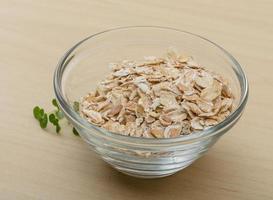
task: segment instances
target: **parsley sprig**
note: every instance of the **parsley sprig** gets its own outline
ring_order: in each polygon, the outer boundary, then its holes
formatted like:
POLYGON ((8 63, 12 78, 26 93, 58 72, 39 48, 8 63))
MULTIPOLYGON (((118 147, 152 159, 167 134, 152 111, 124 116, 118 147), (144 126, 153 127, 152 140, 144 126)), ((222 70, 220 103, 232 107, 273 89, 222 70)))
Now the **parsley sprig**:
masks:
MULTIPOLYGON (((61 131, 61 127, 59 123, 64 117, 63 113, 61 111, 56 99, 54 99, 52 100, 52 104, 55 108, 55 110, 54 111, 50 113, 46 113, 42 107, 36 106, 33 109, 33 114, 35 118, 39 123, 41 128, 44 129, 47 127, 48 121, 54 126, 55 126, 56 133, 58 133, 61 131)), ((77 112, 79 111, 79 102, 77 102, 75 101, 73 105, 74 110, 77 112)), ((72 130, 74 134, 74 135, 79 136, 79 134, 75 128, 74 126, 72 130)))

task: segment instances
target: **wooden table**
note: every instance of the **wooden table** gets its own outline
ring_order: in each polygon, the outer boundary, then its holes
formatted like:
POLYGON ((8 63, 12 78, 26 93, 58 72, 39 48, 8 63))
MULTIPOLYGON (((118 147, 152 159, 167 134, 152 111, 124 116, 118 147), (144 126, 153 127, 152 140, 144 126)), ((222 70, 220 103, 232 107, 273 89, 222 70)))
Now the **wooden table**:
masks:
POLYGON ((236 1, 213 0, 201 1, 194 0, 186 1, 153 1, 141 0, 133 1, 111 0, 60 0, 56 1, 20 0, 0 0, 0 95, 0 199, 98 199, 102 200, 111 199, 116 200, 151 199, 155 200, 166 199, 256 199, 273 199, 273 84, 273 11, 273 2, 269 0, 236 1), (50 102, 53 97, 52 78, 54 69, 58 60, 67 49, 81 39, 89 35, 108 28, 129 25, 157 25, 174 27, 203 35, 221 45, 231 52, 242 64, 248 76, 250 84, 250 98, 244 114, 239 123, 215 145, 208 154, 200 159, 191 166, 171 177, 155 180, 142 180, 126 176, 112 169, 91 152, 80 138, 74 136, 68 127, 59 135, 41 130, 32 115, 32 107, 39 104, 47 109, 51 107, 50 102))

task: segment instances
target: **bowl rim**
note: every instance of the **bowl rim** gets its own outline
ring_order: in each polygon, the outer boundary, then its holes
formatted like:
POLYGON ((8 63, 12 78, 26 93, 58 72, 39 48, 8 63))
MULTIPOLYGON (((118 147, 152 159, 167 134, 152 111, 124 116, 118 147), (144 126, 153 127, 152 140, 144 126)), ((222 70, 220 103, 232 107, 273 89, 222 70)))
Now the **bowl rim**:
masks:
POLYGON ((91 131, 96 130, 101 133, 99 136, 100 137, 111 139, 120 142, 124 141, 128 143, 129 141, 133 144, 161 144, 163 143, 168 144, 172 144, 180 142, 187 143, 213 136, 221 132, 221 130, 227 127, 238 119, 241 115, 247 102, 248 97, 249 93, 249 86, 247 78, 241 66, 238 62, 229 52, 219 45, 200 35, 186 31, 175 28, 160 26, 125 26, 123 27, 118 27, 109 29, 96 33, 85 38, 77 43, 68 50, 62 57, 59 61, 55 70, 53 79, 53 83, 55 95, 58 103, 63 112, 75 123, 79 126, 85 129, 89 129, 91 131), (79 115, 65 99, 65 97, 62 92, 62 74, 66 68, 65 64, 67 59, 73 51, 83 43, 88 40, 105 33, 123 30, 134 29, 145 28, 159 29, 179 32, 193 36, 209 43, 216 47, 231 61, 233 69, 240 84, 241 94, 239 103, 236 109, 224 120, 218 124, 214 126, 208 128, 188 135, 182 135, 178 137, 172 138, 149 138, 129 136, 109 131, 103 128, 94 125, 90 123, 79 115))

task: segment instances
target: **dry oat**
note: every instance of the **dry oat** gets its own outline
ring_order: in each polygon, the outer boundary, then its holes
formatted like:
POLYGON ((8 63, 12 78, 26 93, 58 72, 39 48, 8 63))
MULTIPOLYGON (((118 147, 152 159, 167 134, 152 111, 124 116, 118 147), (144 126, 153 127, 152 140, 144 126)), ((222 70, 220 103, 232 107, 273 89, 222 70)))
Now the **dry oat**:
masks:
POLYGON ((163 138, 164 136, 164 129, 160 127, 156 127, 151 129, 151 133, 154 137, 159 138, 163 138))
POLYGON ((180 135, 187 135, 195 131, 199 131, 211 126, 216 125, 230 115, 234 106, 234 97, 227 81, 221 76, 202 67, 191 57, 176 54, 174 51, 169 51, 166 58, 160 58, 152 56, 145 57, 143 61, 131 61, 125 60, 121 62, 108 64, 112 72, 105 80, 99 84, 95 92, 90 93, 82 99, 80 106, 81 115, 91 123, 111 131, 126 135, 138 137, 157 138, 166 138, 177 137, 180 135))

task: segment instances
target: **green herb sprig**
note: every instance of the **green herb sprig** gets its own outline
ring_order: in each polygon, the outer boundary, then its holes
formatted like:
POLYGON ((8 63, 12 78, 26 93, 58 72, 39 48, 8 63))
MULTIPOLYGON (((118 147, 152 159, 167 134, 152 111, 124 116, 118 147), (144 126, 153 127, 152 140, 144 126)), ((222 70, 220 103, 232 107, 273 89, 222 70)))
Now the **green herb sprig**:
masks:
MULTIPOLYGON (((44 111, 44 109, 38 106, 35 106, 33 109, 33 114, 35 118, 39 123, 41 128, 44 129, 47 127, 48 121, 54 126, 55 126, 56 133, 58 133, 61 131, 61 127, 59 123, 64 117, 63 113, 61 111, 56 99, 52 99, 52 104, 55 108, 55 110, 53 112, 47 113, 44 111)), ((76 102, 73 103, 73 107, 76 112, 79 112, 79 102, 74 101, 76 102)), ((79 136, 79 134, 75 128, 73 126, 72 132, 73 130, 74 135, 79 136)))

